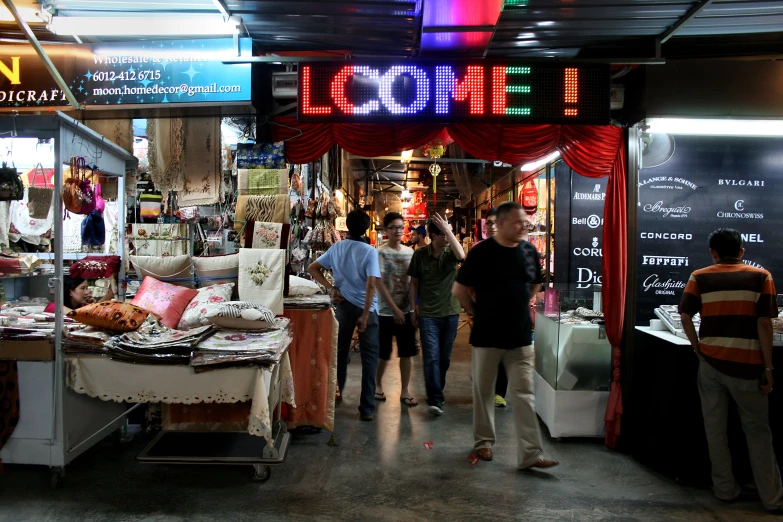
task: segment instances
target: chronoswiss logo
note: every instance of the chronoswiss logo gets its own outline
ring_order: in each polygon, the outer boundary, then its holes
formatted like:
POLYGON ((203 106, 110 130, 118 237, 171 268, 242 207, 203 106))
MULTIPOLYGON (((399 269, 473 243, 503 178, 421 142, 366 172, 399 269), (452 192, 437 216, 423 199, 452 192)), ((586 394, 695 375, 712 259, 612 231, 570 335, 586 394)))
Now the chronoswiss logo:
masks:
POLYGON ((728 212, 720 211, 716 214, 718 218, 741 219, 756 219, 760 220, 764 219, 764 213, 747 212, 746 201, 741 199, 735 201, 733 205, 734 212, 730 211, 728 212))

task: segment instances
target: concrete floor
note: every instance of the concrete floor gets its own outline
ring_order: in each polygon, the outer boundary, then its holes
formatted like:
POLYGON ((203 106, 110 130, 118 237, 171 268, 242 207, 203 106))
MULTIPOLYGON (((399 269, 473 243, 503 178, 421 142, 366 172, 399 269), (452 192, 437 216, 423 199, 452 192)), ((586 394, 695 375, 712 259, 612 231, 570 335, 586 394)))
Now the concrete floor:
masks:
MULTIPOLYGON (((751 521, 768 519, 757 498, 728 505, 715 500, 709 490, 684 488, 638 464, 631 457, 607 450, 600 440, 549 441, 544 427, 546 452, 563 463, 549 473, 519 473, 515 468, 512 415, 508 408, 497 412, 498 441, 493 462, 470 463, 472 432, 470 358, 466 329, 461 330, 446 384, 447 406, 443 417, 430 418, 424 405, 409 410, 399 403, 399 369, 388 372, 385 388, 389 400, 379 405, 375 422, 359 422, 357 413, 359 357, 352 358, 344 404, 337 409, 336 447, 328 447, 329 433, 295 436, 286 464, 273 468, 271 480, 263 484, 250 481, 250 467, 196 466, 159 466, 136 463, 134 457, 152 437, 145 434, 126 444, 103 441, 69 465, 62 488, 50 489, 48 471, 39 467, 7 466, 0 478, 0 521, 35 521, 150 520, 163 521, 206 520, 420 520, 653 521, 751 521), (434 442, 431 451, 424 448, 426 441, 434 442)), ((415 363, 413 391, 423 404, 424 391, 420 357, 415 363)))

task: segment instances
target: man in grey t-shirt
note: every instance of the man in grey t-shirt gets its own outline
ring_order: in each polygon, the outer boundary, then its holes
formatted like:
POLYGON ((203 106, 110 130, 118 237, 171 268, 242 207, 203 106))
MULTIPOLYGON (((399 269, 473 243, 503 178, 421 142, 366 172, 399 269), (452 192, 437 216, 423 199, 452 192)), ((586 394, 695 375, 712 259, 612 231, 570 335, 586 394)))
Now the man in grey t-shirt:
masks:
POLYGON ((414 250, 401 244, 404 228, 404 222, 400 213, 390 212, 384 218, 384 229, 389 239, 387 243, 378 249, 380 271, 382 275, 382 282, 378 285, 379 301, 379 342, 380 346, 379 361, 376 379, 375 401, 385 401, 386 397, 383 391, 382 381, 384 373, 392 352, 393 339, 396 338, 398 355, 400 359, 400 367, 402 386, 400 401, 408 407, 417 407, 418 403, 409 391, 409 387, 412 363, 411 358, 417 355, 415 339, 415 328, 412 321, 411 313, 412 309, 409 300, 409 277, 407 273, 414 250))

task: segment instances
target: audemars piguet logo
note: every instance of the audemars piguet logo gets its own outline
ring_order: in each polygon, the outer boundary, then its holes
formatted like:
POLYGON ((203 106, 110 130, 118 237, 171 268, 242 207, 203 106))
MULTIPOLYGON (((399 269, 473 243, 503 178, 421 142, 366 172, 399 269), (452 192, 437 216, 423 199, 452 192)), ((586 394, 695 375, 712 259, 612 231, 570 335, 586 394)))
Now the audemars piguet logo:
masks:
POLYGON ((575 192, 573 199, 576 200, 592 200, 601 201, 605 200, 606 193, 602 191, 600 184, 595 184, 592 193, 575 192))
POLYGON ((745 180, 723 179, 719 179, 719 186, 742 187, 765 187, 765 180, 745 180))
POLYGON ((655 295, 678 295, 680 291, 684 289, 686 285, 684 282, 670 278, 664 281, 660 279, 658 274, 652 274, 643 281, 643 285, 645 292, 651 291, 652 290, 655 295))
POLYGON ((659 201, 653 204, 646 204, 643 208, 644 212, 654 213, 658 214, 662 217, 681 218, 686 218, 692 208, 688 206, 678 206, 668 207, 664 205, 662 201, 659 201))

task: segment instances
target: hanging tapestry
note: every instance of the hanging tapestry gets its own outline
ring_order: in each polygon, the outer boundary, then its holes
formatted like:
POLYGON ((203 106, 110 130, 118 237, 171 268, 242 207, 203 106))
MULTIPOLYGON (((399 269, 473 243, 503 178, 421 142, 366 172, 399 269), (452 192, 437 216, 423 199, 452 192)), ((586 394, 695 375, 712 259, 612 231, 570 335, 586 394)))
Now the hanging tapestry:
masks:
POLYGON ((176 189, 183 186, 183 150, 184 146, 183 123, 182 118, 161 118, 159 119, 148 119, 147 126, 149 173, 156 188, 161 191, 164 198, 169 190, 176 189))
POLYGON ((288 169, 238 169, 238 195, 270 195, 283 194, 288 191, 288 169))
POLYGON ((289 242, 290 230, 290 224, 286 224, 252 221, 248 221, 245 228, 244 248, 271 249, 282 249, 287 250, 289 242))
POLYGON ((264 305, 277 315, 283 315, 283 291, 285 275, 285 250, 249 249, 242 248, 239 253, 239 296, 241 300, 264 305))
POLYGON ((222 183, 221 154, 221 135, 220 118, 188 118, 183 123, 184 146, 183 153, 183 176, 181 186, 177 187, 180 206, 192 206, 217 204, 220 199, 220 191, 222 183))
POLYGON ((129 118, 127 119, 111 119, 89 120, 85 121, 86 126, 97 132, 129 153, 133 155, 133 145, 134 141, 133 128, 133 120, 129 118))
POLYGON ((132 224, 132 236, 129 238, 135 247, 135 254, 141 256, 153 256, 157 257, 178 256, 189 254, 188 226, 175 224, 132 224))
POLYGON ((239 196, 237 200, 235 219, 235 229, 239 231, 244 227, 246 221, 254 221, 280 223, 289 223, 290 203, 290 197, 286 194, 280 194, 273 196, 239 196))

